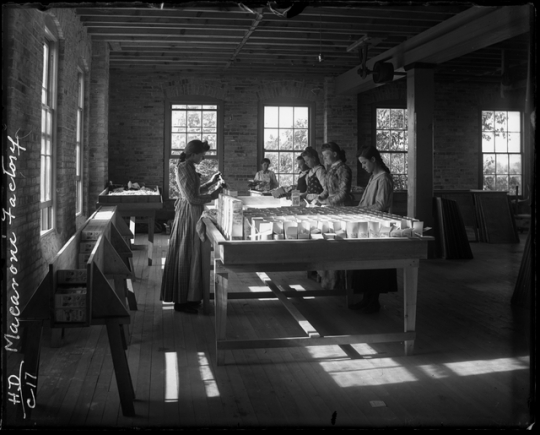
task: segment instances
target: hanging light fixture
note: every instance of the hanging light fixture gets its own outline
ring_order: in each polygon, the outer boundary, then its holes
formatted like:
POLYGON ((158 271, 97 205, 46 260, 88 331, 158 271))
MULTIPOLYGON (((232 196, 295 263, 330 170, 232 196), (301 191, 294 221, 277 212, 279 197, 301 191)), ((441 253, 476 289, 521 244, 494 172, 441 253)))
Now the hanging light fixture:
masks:
POLYGON ((320 23, 320 28, 319 49, 319 53, 317 57, 319 63, 320 63, 324 61, 324 57, 322 54, 322 26, 321 15, 319 15, 320 23))

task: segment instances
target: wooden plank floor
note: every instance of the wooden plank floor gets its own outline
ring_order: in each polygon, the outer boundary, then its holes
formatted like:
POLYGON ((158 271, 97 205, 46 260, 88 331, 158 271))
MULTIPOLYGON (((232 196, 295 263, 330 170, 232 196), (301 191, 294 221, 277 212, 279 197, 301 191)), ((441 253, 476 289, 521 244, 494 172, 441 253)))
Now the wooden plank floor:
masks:
MULTIPOLYGON (((214 315, 191 315, 176 312, 159 301, 162 267, 167 248, 168 236, 156 234, 154 248, 154 265, 148 267, 144 250, 133 251, 137 279, 133 282, 139 311, 132 311, 128 360, 136 396, 134 417, 122 416, 106 331, 102 326, 66 330, 64 347, 57 349, 50 348, 45 330, 41 358, 37 405, 28 424, 33 427, 169 428, 190 427, 377 427, 470 427, 481 428, 528 427, 530 416, 527 404, 530 393, 530 313, 528 309, 511 307, 510 302, 525 243, 497 245, 473 243, 474 260, 425 260, 420 267, 415 355, 404 357, 401 343, 226 351, 226 365, 215 367, 214 315)), ((346 308, 344 297, 307 298, 293 302, 323 335, 403 330, 401 282, 399 293, 381 295, 382 311, 373 315, 363 316, 346 308)), ((229 302, 228 338, 250 339, 302 335, 302 331, 278 301, 274 300, 233 300, 229 302)), ((299 290, 317 288, 318 284, 307 279, 305 272, 269 274, 275 282, 299 290)), ((250 291, 264 290, 255 274, 231 275, 230 289, 250 291)))

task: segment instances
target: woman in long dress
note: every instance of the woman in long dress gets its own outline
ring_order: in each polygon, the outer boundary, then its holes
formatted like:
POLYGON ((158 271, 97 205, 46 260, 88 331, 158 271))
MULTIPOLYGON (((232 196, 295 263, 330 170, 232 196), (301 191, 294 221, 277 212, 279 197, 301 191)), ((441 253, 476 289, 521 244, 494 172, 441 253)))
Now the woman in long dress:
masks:
POLYGON ((187 144, 185 151, 181 153, 176 170, 176 180, 180 193, 175 205, 175 218, 172 226, 168 252, 163 273, 160 299, 165 302, 174 302, 174 310, 196 314, 202 298, 202 286, 203 282, 202 271, 202 243, 196 231, 196 225, 203 212, 205 204, 217 198, 222 189, 220 186, 210 194, 207 193, 210 187, 220 180, 220 172, 214 174, 208 182, 202 185, 200 183, 200 177, 195 168, 204 158, 205 154, 210 148, 207 142, 192 140, 187 144))
MULTIPOLYGON (((357 154, 358 159, 364 170, 371 174, 370 178, 359 203, 359 207, 386 212, 390 212, 392 208, 394 184, 389 169, 383 161, 379 152, 373 145, 361 149, 357 154)), ((359 302, 349 307, 365 314, 377 313, 380 309, 379 294, 397 291, 397 269, 375 269, 373 270, 354 270, 351 275, 351 285, 355 293, 363 293, 363 299, 359 302)))
MULTIPOLYGON (((352 172, 350 168, 346 163, 346 158, 345 151, 335 142, 324 143, 321 149, 323 160, 326 166, 326 173, 324 185, 324 191, 316 198, 315 203, 333 206, 343 206, 350 205, 353 198, 351 191, 352 176, 352 172)), ((343 289, 346 285, 346 275, 345 271, 339 270, 318 270, 321 281, 321 286, 325 289, 343 289)))

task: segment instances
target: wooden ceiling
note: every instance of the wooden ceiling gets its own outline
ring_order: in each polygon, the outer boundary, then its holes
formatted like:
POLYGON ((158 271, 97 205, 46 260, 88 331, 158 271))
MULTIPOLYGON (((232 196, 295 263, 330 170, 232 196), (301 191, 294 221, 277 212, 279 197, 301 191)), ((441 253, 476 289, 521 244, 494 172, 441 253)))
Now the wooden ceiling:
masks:
MULTIPOLYGON (((200 2, 171 3, 133 3, 139 7, 123 6, 106 7, 94 6, 76 7, 76 13, 94 40, 107 41, 111 47, 110 60, 111 69, 150 71, 181 71, 198 74, 235 74, 246 75, 262 73, 339 76, 360 66, 362 51, 350 48, 363 37, 367 40, 367 58, 371 59, 403 44, 415 37, 469 9, 470 5, 451 3, 441 6, 381 6, 377 3, 345 1, 296 3, 291 9, 292 2, 200 2)), ((436 74, 448 80, 460 81, 467 80, 500 80, 503 58, 516 77, 526 78, 529 47, 529 32, 525 31, 519 35, 437 65, 436 74)))

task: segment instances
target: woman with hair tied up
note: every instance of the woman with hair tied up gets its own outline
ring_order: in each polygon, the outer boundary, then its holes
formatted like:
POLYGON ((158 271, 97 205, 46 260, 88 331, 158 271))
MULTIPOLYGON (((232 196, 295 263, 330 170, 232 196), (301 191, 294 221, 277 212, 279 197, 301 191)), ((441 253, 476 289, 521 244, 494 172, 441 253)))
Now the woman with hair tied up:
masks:
POLYGON ((301 194, 301 198, 304 198, 310 201, 318 197, 324 190, 326 171, 320 161, 318 153, 314 147, 308 147, 302 152, 302 156, 309 169, 309 171, 306 176, 306 180, 307 188, 305 193, 301 194))
MULTIPOLYGON (((363 169, 371 175, 360 202, 359 207, 386 212, 390 212, 392 207, 394 185, 389 169, 383 161, 379 152, 373 145, 359 149, 357 157, 363 169)), ((354 293, 363 293, 363 300, 348 307, 354 310, 358 310, 364 314, 376 313, 380 310, 379 293, 397 292, 397 269, 377 269, 373 270, 355 270, 350 273, 350 280, 354 293)))
POLYGON ((276 173, 268 169, 271 164, 271 160, 267 158, 262 158, 261 165, 262 169, 255 174, 254 180, 261 182, 261 190, 267 191, 272 190, 279 187, 279 183, 276 177, 276 173))
POLYGON ((172 226, 168 252, 163 273, 160 300, 167 302, 174 302, 174 309, 178 311, 195 314, 202 299, 202 286, 203 282, 202 271, 202 243, 196 231, 196 225, 203 212, 204 204, 208 203, 217 198, 222 190, 221 185, 210 194, 207 193, 210 187, 220 180, 221 173, 217 172, 213 175, 208 182, 202 185, 200 183, 200 176, 194 167, 203 161, 206 153, 210 148, 206 141, 192 140, 187 145, 184 151, 180 154, 176 170, 176 180, 180 193, 175 205, 175 218, 172 226))
POLYGON ((324 190, 317 198, 317 203, 334 206, 342 206, 353 205, 354 198, 351 191, 352 176, 352 172, 350 168, 346 163, 345 151, 339 147, 337 143, 333 142, 329 142, 322 145, 321 149, 324 162, 326 166, 326 173, 324 190))
MULTIPOLYGON (((337 143, 333 142, 322 144, 322 154, 324 162, 326 166, 326 173, 324 191, 315 199, 315 204, 323 204, 333 206, 346 206, 353 205, 354 198, 351 192, 352 172, 349 166, 345 164, 346 158, 345 151, 341 149, 337 143)), ((345 271, 339 270, 318 270, 321 281, 321 286, 325 289, 341 289, 345 287, 346 283, 346 276, 345 271)))

